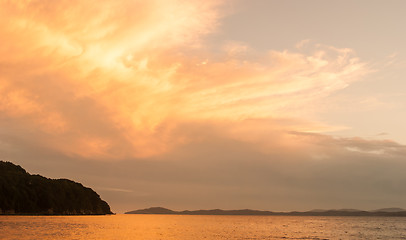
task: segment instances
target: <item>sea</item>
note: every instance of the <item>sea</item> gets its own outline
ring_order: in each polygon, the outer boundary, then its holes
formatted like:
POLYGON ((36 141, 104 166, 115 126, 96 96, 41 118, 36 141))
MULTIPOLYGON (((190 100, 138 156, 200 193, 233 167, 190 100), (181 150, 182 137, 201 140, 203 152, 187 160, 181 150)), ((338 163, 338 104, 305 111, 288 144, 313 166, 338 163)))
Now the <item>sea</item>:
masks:
POLYGON ((398 217, 338 217, 280 216, 201 216, 179 215, 130 215, 118 214, 103 216, 0 216, 0 240, 7 240, 35 240, 54 240, 58 239, 85 240, 130 240, 134 239, 147 240, 204 240, 242 239, 249 240, 278 239, 406 239, 406 218, 398 217))

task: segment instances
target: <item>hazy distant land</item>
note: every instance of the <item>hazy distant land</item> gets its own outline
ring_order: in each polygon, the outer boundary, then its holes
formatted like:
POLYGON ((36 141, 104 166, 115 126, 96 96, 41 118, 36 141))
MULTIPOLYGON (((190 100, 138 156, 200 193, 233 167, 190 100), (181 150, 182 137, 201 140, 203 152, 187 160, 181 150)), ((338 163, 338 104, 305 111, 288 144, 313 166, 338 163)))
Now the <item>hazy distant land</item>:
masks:
POLYGON ((354 209, 323 210, 317 209, 309 211, 301 212, 297 211, 287 212, 280 212, 266 211, 246 209, 238 210, 224 210, 220 209, 204 210, 195 210, 191 211, 187 210, 181 211, 175 211, 168 209, 160 207, 151 207, 151 208, 136 210, 127 212, 124 214, 161 214, 184 215, 258 215, 264 215, 297 216, 397 216, 406 217, 406 210, 399 208, 387 208, 379 209, 372 211, 366 211, 354 209))
POLYGON ((66 179, 51 179, 38 175, 32 175, 26 172, 22 167, 9 162, 0 161, 0 214, 13 215, 95 215, 112 214, 109 205, 101 199, 99 195, 91 189, 83 186, 82 184, 66 179))
MULTIPOLYGON (((98 194, 91 189, 86 187, 79 183, 66 179, 51 179, 38 175, 32 175, 26 172, 22 167, 9 162, 0 161, 0 215, 93 215, 112 214, 110 207, 106 202, 102 200, 98 194)), ((161 207, 152 207, 127 212, 124 214, 159 214, 182 215, 235 215, 278 216, 276 215, 285 216, 393 216, 406 217, 406 210, 401 208, 384 208, 371 211, 367 211, 355 209, 331 209, 329 210, 317 209, 301 212, 297 211, 285 212, 279 212, 247 209, 235 210, 224 210, 220 209, 202 210, 190 210, 176 211, 161 207)))

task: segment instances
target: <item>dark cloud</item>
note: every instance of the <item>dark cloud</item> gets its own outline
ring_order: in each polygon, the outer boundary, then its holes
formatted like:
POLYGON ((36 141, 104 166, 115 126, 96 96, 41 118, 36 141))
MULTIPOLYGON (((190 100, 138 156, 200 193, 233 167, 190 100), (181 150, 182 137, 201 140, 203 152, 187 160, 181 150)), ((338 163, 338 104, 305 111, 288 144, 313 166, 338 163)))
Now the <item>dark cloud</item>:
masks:
POLYGON ((118 161, 93 161, 61 155, 57 153, 52 154, 47 150, 28 145, 22 141, 14 140, 13 145, 19 145, 21 152, 1 149, 6 158, 26 167, 28 171, 52 177, 64 177, 74 179, 94 188, 108 201, 116 211, 122 211, 152 206, 164 206, 176 209, 219 208, 251 208, 277 210, 306 210, 314 208, 352 208, 371 209, 389 206, 405 207, 406 193, 402 190, 406 181, 403 170, 406 166, 403 155, 398 153, 404 152, 405 146, 389 141, 370 141, 358 138, 343 139, 319 134, 293 133, 302 137, 299 142, 306 142, 306 150, 291 152, 277 145, 268 147, 267 151, 258 151, 258 146, 228 137, 218 129, 197 125, 193 132, 200 139, 180 146, 169 154, 158 157, 143 159, 130 159, 118 161), (385 153, 389 147, 390 153, 385 153))

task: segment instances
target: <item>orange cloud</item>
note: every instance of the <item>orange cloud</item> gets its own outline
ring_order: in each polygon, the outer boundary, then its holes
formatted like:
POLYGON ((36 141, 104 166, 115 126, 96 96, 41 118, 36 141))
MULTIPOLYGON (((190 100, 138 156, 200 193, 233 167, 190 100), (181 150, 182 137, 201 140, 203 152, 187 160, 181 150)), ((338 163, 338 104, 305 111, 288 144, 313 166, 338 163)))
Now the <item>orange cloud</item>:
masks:
MULTIPOLYGON (((244 139, 247 134, 243 129, 247 119, 303 118, 310 114, 313 103, 359 79, 369 70, 350 50, 316 45, 311 52, 271 51, 255 58, 244 55, 251 49, 243 44, 227 43, 222 55, 208 53, 204 41, 204 36, 216 30, 221 13, 219 1, 185 1, 181 0, 151 1, 40 1, 0 1, 0 14, 4 20, 0 22, 0 35, 5 36, 0 47, 0 108, 2 118, 18 120, 14 128, 35 129, 39 141, 50 148, 71 155, 78 155, 88 158, 103 158, 146 157, 167 152, 173 147, 186 141, 191 137, 181 129, 182 124, 190 122, 232 123, 234 138, 244 139)), ((271 131, 279 128, 285 130, 320 129, 312 124, 298 125, 276 125, 271 131)))

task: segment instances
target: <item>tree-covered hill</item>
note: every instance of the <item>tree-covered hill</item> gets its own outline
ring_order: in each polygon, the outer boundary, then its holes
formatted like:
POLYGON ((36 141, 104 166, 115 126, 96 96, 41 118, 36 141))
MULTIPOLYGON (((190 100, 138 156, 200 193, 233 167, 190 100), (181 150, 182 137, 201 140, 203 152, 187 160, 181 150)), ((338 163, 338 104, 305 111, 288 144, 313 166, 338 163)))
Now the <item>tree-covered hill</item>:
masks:
POLYGON ((66 179, 51 179, 38 175, 32 175, 28 173, 21 167, 10 162, 0 161, 0 214, 16 214, 39 215, 74 215, 97 214, 111 214, 109 205, 101 199, 99 195, 91 189, 83 186, 82 184, 66 179))

